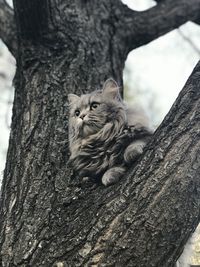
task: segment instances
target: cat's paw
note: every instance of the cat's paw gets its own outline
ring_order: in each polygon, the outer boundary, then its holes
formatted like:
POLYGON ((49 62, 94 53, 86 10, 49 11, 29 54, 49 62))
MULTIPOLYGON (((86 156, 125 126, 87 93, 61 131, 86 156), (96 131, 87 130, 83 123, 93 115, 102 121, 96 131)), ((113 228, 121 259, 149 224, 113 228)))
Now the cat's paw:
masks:
POLYGON ((102 183, 106 186, 108 186, 117 182, 118 182, 122 175, 124 174, 125 170, 124 168, 120 167, 114 167, 105 172, 102 178, 102 183))
POLYGON ((136 159, 137 157, 143 153, 144 146, 147 144, 145 142, 141 140, 138 140, 134 142, 129 145, 126 149, 124 155, 124 159, 126 163, 129 163, 136 159))

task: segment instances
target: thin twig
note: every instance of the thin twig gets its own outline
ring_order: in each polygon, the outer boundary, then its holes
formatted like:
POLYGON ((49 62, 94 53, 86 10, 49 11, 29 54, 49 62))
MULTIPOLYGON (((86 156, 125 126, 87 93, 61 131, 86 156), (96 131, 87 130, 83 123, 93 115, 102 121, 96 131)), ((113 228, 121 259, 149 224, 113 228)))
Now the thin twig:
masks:
POLYGON ((192 37, 188 37, 181 29, 177 29, 177 30, 179 34, 183 39, 184 40, 188 43, 197 54, 200 55, 200 48, 198 48, 198 47, 191 38, 192 37))

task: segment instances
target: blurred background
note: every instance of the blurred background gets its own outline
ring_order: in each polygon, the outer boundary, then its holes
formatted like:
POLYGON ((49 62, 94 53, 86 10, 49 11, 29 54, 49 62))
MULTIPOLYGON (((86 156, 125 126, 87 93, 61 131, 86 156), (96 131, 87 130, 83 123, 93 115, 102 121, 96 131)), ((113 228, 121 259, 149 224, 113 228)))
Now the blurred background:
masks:
MULTIPOLYGON (((200 57, 200 26, 190 22, 164 36, 157 39, 149 44, 132 51, 127 58, 124 74, 125 98, 130 105, 137 105, 141 106, 149 116, 155 128, 159 125, 170 108, 181 90, 200 57)), ((3 176, 3 171, 5 166, 6 154, 8 143, 11 119, 14 90, 12 82, 15 72, 15 60, 4 45, 0 40, 0 124, 1 128, 0 137, 0 184, 3 176)), ((131 8, 140 11, 147 9, 155 5, 154 0, 122 0, 131 8)), ((196 235, 192 242, 193 253, 189 260, 191 264, 200 266, 200 236, 196 235)), ((11 6, 13 1, 8 1, 11 6)))

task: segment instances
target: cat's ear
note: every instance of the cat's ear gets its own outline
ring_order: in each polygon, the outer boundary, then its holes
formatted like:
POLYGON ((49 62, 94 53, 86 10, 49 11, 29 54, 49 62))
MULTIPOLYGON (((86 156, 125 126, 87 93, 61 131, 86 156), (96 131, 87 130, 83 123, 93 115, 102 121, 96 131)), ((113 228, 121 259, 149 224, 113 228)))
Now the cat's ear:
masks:
POLYGON ((103 89, 102 94, 106 97, 113 99, 115 99, 119 98, 120 94, 119 91, 119 87, 116 81, 110 78, 111 79, 106 80, 103 86, 103 89))
POLYGON ((74 94, 68 94, 68 98, 69 104, 73 104, 73 103, 78 101, 80 98, 80 97, 74 94))

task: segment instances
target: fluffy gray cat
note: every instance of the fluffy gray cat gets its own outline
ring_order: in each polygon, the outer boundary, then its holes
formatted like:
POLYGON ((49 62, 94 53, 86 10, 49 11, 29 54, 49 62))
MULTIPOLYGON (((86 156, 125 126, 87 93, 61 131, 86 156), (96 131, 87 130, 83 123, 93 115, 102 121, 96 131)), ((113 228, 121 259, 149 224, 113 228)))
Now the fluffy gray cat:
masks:
POLYGON ((100 178, 103 184, 107 186, 117 182, 122 176, 130 164, 135 161, 138 156, 143 152, 144 147, 152 133, 148 124, 148 120, 142 113, 135 109, 131 109, 127 107, 120 97, 119 88, 117 84, 114 80, 110 79, 105 82, 102 90, 98 90, 91 93, 78 96, 74 94, 68 94, 70 112, 69 121, 69 134, 70 162, 75 172, 82 177, 90 177, 96 179, 100 178))

